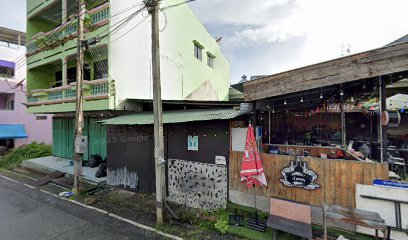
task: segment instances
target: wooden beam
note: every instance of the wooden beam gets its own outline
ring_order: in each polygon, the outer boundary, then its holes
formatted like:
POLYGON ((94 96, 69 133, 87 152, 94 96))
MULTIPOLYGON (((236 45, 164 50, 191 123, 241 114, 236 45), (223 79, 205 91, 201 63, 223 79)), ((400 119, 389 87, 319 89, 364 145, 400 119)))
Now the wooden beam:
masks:
POLYGON ((319 88, 332 85, 355 81, 357 80, 371 78, 389 74, 408 71, 408 43, 402 43, 373 50, 321 63, 289 71, 243 83, 245 101, 251 101, 265 98, 278 96, 306 90, 319 88))

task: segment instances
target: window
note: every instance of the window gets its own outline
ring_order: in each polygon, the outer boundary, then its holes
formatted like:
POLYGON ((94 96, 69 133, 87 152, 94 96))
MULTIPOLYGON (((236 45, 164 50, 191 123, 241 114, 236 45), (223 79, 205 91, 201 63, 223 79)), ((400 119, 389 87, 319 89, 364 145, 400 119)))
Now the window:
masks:
POLYGON ((14 68, 8 67, 0 66, 0 77, 7 78, 14 78, 14 68))
POLYGON ((15 104, 15 94, 13 93, 1 93, 0 91, 0 110, 3 110, 10 111, 14 110, 15 104))
POLYGON ((214 68, 214 59, 215 57, 211 54, 207 54, 207 65, 212 68, 214 68))
POLYGON ((9 101, 8 99, 7 106, 7 110, 14 110, 14 99, 10 99, 9 101))
POLYGON ((202 61, 202 47, 201 45, 200 47, 198 43, 194 43, 194 56, 201 61, 202 61))

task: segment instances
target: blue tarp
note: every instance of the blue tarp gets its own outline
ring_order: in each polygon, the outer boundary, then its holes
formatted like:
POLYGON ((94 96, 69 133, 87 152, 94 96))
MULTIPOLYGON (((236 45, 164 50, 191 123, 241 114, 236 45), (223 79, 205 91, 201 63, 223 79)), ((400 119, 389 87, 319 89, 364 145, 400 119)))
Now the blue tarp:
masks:
POLYGON ((28 137, 27 135, 23 124, 0 124, 0 139, 11 139, 22 138, 26 138, 28 137))

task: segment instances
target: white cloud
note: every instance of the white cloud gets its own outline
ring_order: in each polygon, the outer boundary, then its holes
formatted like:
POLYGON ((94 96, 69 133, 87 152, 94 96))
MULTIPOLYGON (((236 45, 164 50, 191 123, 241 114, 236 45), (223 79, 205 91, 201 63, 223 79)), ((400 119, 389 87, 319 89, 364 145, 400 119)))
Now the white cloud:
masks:
POLYGON ((243 72, 232 72, 233 82, 237 81, 237 77, 243 74, 258 74, 273 73, 318 62, 340 57, 342 44, 350 44, 352 53, 359 52, 380 47, 408 33, 408 15, 406 11, 408 7, 408 1, 403 0, 284 0, 276 1, 272 0, 206 0, 192 3, 191 5, 199 17, 210 29, 217 28, 217 35, 223 34, 225 50, 231 55, 232 70, 234 64, 241 66, 238 70, 243 72), (246 48, 246 58, 234 58, 234 52, 241 51, 246 48), (302 41, 298 41, 296 46, 289 45, 284 43, 293 41, 301 37, 302 41), (274 55, 266 49, 274 46, 282 46, 282 48, 274 48, 274 55), (257 64, 243 64, 239 61, 255 61, 257 64), (249 67, 256 65, 256 71, 264 72, 256 72, 249 67), (285 61, 281 61, 277 56, 284 56, 285 61), (258 51, 257 48, 265 48, 265 51, 258 51), (251 49, 256 50, 252 56, 251 49), (297 52, 290 51, 295 47, 297 52), (228 31, 229 26, 233 31, 228 31))

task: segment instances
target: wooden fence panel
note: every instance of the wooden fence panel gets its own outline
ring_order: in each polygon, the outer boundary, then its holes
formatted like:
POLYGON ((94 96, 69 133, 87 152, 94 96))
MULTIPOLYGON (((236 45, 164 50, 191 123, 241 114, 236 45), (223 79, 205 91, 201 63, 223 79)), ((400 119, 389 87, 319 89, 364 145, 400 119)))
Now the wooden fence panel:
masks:
MULTIPOLYGON (((287 199, 305 203, 321 207, 324 203, 329 204, 335 204, 346 207, 355 208, 355 184, 372 184, 373 179, 388 179, 388 165, 386 164, 364 162, 341 160, 328 160, 316 158, 305 158, 309 168, 314 171, 318 176, 316 183, 320 185, 320 188, 313 190, 307 190, 299 188, 289 188, 282 184, 280 180, 282 179, 281 170, 291 164, 290 161, 294 160, 294 156, 290 156, 267 154, 260 154, 263 160, 265 173, 268 183, 268 187, 257 187, 255 190, 256 194, 269 197, 274 197, 287 199)), ((253 193, 253 189, 241 184, 240 179, 240 171, 243 152, 235 152, 231 151, 229 163, 229 189, 242 192, 253 193)))

